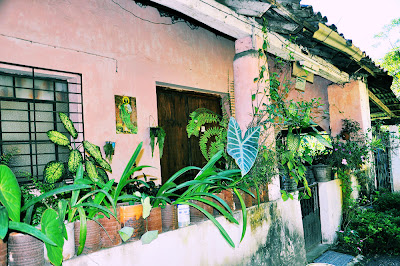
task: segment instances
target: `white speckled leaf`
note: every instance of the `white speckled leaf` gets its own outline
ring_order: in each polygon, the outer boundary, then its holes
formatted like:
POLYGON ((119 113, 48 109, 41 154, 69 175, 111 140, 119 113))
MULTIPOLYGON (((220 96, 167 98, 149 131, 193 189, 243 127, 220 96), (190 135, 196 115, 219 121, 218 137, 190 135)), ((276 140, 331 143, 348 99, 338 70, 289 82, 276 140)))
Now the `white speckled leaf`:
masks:
POLYGON ((228 129, 228 138, 227 151, 230 156, 235 159, 237 164, 241 170, 242 176, 246 175, 254 164, 258 151, 258 141, 260 134, 260 127, 249 128, 246 132, 243 139, 242 136, 241 130, 235 119, 231 117, 229 122, 228 129))

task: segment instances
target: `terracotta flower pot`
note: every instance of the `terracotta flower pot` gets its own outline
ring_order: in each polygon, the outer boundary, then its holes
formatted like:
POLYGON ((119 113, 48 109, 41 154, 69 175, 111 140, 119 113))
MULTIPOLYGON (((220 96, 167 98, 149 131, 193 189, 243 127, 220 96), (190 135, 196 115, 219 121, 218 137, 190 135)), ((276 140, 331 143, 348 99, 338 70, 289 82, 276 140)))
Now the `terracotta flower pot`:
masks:
POLYGON ((233 211, 235 210, 235 206, 233 197, 233 193, 232 189, 227 189, 229 190, 223 190, 222 192, 224 195, 224 199, 227 204, 231 209, 233 211))
POLYGON ((162 222, 162 231, 165 232, 179 228, 178 227, 177 207, 178 206, 168 204, 163 208, 161 208, 162 222))
MULTIPOLYGON (((221 193, 214 193, 214 195, 218 196, 220 198, 224 201, 225 201, 225 196, 223 192, 219 192, 221 193)), ((226 208, 218 201, 214 199, 213 198, 213 202, 216 204, 220 207, 224 209, 226 208)), ((221 214, 217 209, 213 208, 213 215, 216 216, 221 215, 221 214)))
POLYGON ((137 205, 121 206, 120 207, 121 226, 124 227, 126 226, 131 227, 134 229, 133 233, 131 237, 128 241, 132 241, 140 239, 140 237, 144 234, 145 230, 143 215, 143 206, 140 204, 135 204, 137 205))
MULTIPOLYGON (((121 244, 122 240, 118 232, 121 228, 121 225, 119 221, 117 221, 120 220, 120 212, 118 207, 117 210, 117 216, 118 220, 114 218, 111 214, 109 219, 103 214, 104 217, 99 219, 99 223, 104 227, 100 229, 101 245, 102 248, 106 248, 116 246, 120 244, 121 244)), ((111 211, 114 212, 114 208, 111 208, 111 211)))
POLYGON ((9 235, 8 242, 8 265, 13 266, 20 266, 24 265, 29 266, 41 266, 45 264, 44 255, 44 246, 43 242, 32 236, 25 234, 13 232, 9 235))
POLYGON ((0 239, 0 266, 7 266, 7 243, 0 239))
MULTIPOLYGON (((91 220, 87 220, 87 230, 86 239, 84 247, 82 254, 88 254, 97 251, 101 248, 100 237, 100 225, 95 221, 91 220)), ((80 221, 76 221, 75 224, 75 230, 74 228, 75 236, 75 249, 77 252, 79 247, 80 233, 80 221)))
MULTIPOLYGON (((196 223, 201 222, 207 219, 207 216, 202 212, 201 211, 194 207, 190 206, 190 220, 192 223, 196 223)), ((213 210, 212 206, 209 205, 199 201, 191 201, 195 204, 204 209, 211 214, 213 214, 213 210)))
POLYGON ((161 207, 156 207, 158 208, 152 208, 149 216, 146 220, 147 224, 147 230, 150 231, 157 230, 159 234, 162 233, 162 220, 161 207))
POLYGON ((268 197, 268 185, 262 185, 260 188, 260 199, 261 203, 263 203, 268 202, 269 198, 268 197))

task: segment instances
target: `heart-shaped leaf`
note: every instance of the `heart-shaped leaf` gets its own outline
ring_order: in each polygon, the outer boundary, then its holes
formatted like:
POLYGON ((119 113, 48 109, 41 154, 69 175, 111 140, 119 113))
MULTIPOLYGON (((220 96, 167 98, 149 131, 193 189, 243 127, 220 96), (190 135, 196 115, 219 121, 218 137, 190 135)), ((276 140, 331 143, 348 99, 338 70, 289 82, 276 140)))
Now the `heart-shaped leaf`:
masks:
POLYGON ((228 139, 227 147, 227 151, 230 156, 235 159, 237 164, 241 170, 242 176, 248 173, 255 161, 258 151, 258 141, 260 134, 261 127, 253 127, 248 129, 245 134, 243 139, 242 136, 241 130, 235 119, 231 117, 229 122, 227 139, 228 139))
POLYGON ((9 219, 7 210, 4 206, 0 206, 0 239, 4 239, 8 231, 9 219))
POLYGON ((43 214, 41 222, 41 226, 42 232, 52 240, 56 245, 56 246, 45 243, 47 251, 48 257, 51 263, 55 265, 61 265, 63 258, 63 254, 62 256, 64 242, 63 229, 62 225, 60 222, 59 217, 56 211, 52 209, 47 209, 43 214))
POLYGON ((0 201, 7 210, 9 217, 12 221, 19 222, 20 220, 21 198, 21 193, 19 185, 17 180, 14 174, 9 167, 4 165, 0 165, 0 201))
POLYGON ((131 227, 124 227, 118 231, 122 240, 124 241, 122 242, 125 242, 132 236, 134 229, 131 227))
POLYGON ((141 240, 143 245, 144 244, 148 244, 150 243, 158 237, 158 230, 152 230, 154 231, 149 231, 142 235, 141 240))
POLYGON ((147 197, 143 200, 142 198, 141 200, 143 207, 143 219, 145 219, 150 215, 151 207, 152 209, 150 202, 150 197, 147 197))

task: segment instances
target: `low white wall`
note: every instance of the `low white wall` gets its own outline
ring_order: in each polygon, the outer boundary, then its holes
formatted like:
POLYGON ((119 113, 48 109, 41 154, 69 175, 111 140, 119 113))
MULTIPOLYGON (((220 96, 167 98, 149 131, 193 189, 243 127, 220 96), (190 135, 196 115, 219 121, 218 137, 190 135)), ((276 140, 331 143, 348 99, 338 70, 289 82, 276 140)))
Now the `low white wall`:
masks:
MULTIPOLYGON (((243 241, 239 244, 241 233, 241 226, 229 223, 222 217, 217 218, 236 243, 236 248, 230 247, 222 237, 218 230, 210 220, 184 228, 160 234, 158 238, 148 245, 144 245, 139 241, 128 243, 112 248, 102 250, 88 255, 80 256, 64 262, 65 266, 102 265, 210 265, 299 265, 304 266, 306 262, 300 205, 298 200, 289 200, 285 202, 279 200, 266 203, 248 209, 248 219, 247 232, 243 241)), ((241 222, 241 212, 235 212, 236 219, 241 222)))
POLYGON ((399 137, 399 130, 398 126, 389 126, 389 131, 390 131, 392 135, 391 140, 391 152, 390 156, 391 160, 391 170, 393 186, 393 190, 396 191, 400 191, 400 145, 398 137, 399 137))
POLYGON ((328 182, 322 182, 318 183, 319 194, 320 214, 321 223, 322 243, 327 244, 331 244, 335 242, 336 238, 336 233, 339 229, 341 223, 342 201, 342 195, 340 186, 341 182, 338 178, 328 182))

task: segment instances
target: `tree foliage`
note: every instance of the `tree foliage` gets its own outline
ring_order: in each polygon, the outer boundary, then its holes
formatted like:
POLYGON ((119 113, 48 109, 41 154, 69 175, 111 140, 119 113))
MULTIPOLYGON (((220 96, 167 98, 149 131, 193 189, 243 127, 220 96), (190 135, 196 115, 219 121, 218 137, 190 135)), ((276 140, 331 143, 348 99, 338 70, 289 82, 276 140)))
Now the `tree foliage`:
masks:
POLYGON ((390 24, 388 24, 383 27, 383 31, 374 36, 376 37, 374 38, 383 39, 389 42, 392 48, 384 57, 379 63, 388 71, 390 75, 394 77, 392 86, 392 90, 398 95, 400 94, 400 39, 399 35, 394 34, 395 30, 400 30, 400 18, 392 20, 390 24))

